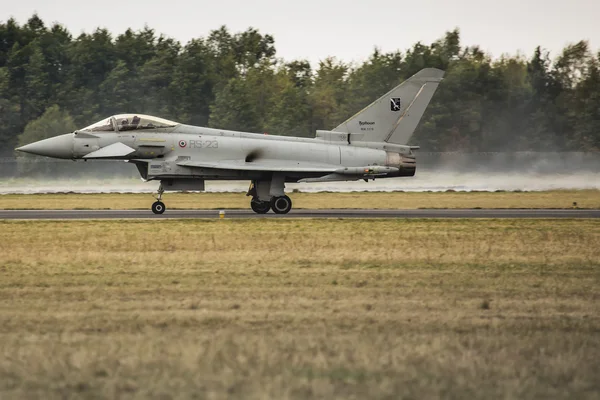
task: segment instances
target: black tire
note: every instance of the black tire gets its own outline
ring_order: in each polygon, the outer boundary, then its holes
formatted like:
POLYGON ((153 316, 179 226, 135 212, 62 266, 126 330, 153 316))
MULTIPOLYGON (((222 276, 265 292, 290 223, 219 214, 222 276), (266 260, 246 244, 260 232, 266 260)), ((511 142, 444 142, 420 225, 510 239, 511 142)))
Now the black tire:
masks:
POLYGON ((256 200, 252 199, 250 204, 253 211, 258 214, 265 214, 271 209, 271 205, 269 201, 264 201, 256 200))
POLYGON ((290 211, 292 207, 292 203, 291 199, 287 196, 282 196, 280 197, 273 197, 271 200, 271 209, 277 214, 286 214, 290 211))
POLYGON ((164 203, 160 201, 157 201, 152 204, 152 210, 154 214, 163 214, 166 209, 166 208, 164 203))

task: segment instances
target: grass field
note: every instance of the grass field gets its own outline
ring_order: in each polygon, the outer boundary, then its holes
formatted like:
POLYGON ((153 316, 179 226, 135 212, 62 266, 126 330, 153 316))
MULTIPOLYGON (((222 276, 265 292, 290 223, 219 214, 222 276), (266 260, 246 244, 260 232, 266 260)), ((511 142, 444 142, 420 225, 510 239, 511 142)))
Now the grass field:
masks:
POLYGON ((428 398, 600 398, 600 222, 591 220, 286 220, 59 221, 0 221, 0 398, 234 398, 238 399, 335 398, 415 399, 428 398))
MULTIPOLYGON (((560 191, 534 192, 394 192, 313 193, 289 193, 295 208, 315 209, 332 208, 342 209, 357 208, 382 209, 451 208, 570 208, 574 207, 585 208, 600 208, 600 190, 562 190, 560 191)), ((153 201, 151 194, 73 194, 1 195, 0 196, 0 209, 148 209, 153 201)), ((168 193, 163 197, 168 209, 242 209, 249 208, 249 198, 241 193, 168 193)))

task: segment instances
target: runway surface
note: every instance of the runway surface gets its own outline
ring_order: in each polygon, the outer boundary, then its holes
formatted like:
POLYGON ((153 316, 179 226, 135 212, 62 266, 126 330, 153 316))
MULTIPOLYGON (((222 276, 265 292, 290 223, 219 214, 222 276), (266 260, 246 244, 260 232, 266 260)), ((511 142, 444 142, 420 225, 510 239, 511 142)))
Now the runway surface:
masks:
MULTIPOLYGON (((382 210, 354 209, 350 210, 330 209, 313 210, 305 209, 298 209, 284 215, 278 215, 271 213, 260 215, 256 214, 250 210, 224 210, 226 218, 600 218, 600 210, 576 209, 438 209, 382 210)), ((104 219, 162 219, 183 218, 187 219, 200 218, 219 218, 219 210, 167 210, 163 215, 155 215, 149 210, 0 210, 0 219, 55 220, 104 219)))

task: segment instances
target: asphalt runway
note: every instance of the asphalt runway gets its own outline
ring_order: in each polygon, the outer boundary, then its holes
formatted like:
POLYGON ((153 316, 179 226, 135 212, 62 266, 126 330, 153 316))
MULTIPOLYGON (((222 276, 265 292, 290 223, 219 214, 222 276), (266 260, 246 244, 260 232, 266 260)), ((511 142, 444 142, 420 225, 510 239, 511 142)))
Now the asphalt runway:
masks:
MULTIPOLYGON (((329 209, 312 210, 306 209, 298 209, 284 215, 277 215, 271 212, 263 215, 256 214, 250 210, 225 210, 225 218, 378 218, 600 218, 600 210, 584 209, 438 209, 382 210, 356 209, 347 210, 329 209)), ((0 219, 53 220, 110 219, 165 219, 182 218, 186 219, 201 218, 219 218, 219 210, 167 210, 161 215, 155 215, 149 210, 0 210, 0 219)))

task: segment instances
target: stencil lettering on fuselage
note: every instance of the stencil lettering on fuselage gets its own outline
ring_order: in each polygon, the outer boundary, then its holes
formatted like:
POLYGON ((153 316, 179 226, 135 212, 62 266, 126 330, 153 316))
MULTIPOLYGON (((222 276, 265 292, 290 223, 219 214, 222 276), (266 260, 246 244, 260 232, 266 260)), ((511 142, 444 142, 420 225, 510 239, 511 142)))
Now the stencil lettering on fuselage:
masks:
POLYGON ((189 143, 189 147, 192 148, 213 148, 215 149, 219 147, 218 145, 218 141, 216 140, 190 140, 189 143))

